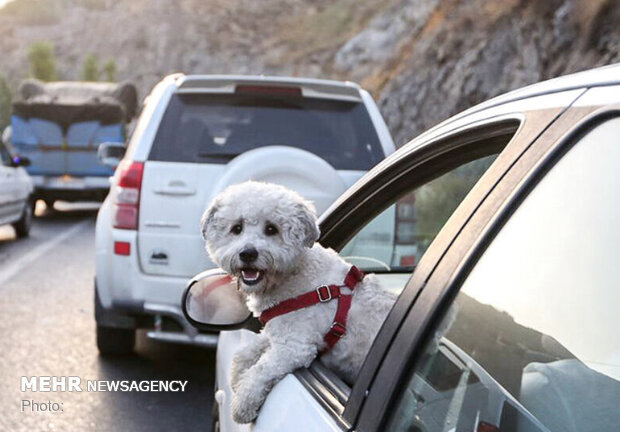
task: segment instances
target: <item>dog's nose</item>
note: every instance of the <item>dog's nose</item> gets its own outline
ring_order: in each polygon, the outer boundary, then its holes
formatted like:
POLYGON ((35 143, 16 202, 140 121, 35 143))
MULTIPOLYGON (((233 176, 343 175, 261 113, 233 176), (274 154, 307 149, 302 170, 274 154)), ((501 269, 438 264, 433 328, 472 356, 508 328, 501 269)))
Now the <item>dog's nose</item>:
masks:
POLYGON ((258 257, 258 252, 255 248, 251 247, 252 248, 246 248, 239 253, 239 256, 241 260, 245 263, 250 263, 255 261, 258 257))

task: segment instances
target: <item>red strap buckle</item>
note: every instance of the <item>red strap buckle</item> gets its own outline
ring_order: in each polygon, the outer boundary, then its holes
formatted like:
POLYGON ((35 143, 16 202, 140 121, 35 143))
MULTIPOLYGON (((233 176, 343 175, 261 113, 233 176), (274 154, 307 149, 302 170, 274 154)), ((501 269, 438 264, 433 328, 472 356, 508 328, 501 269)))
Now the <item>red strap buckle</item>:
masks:
POLYGON ((346 327, 342 324, 338 322, 333 322, 328 332, 329 333, 339 338, 341 338, 346 332, 346 327))
POLYGON ((331 292, 328 286, 327 285, 323 285, 316 288, 316 291, 320 302, 323 303, 330 301, 332 298, 331 292), (324 289, 327 295, 323 296, 321 290, 324 289))

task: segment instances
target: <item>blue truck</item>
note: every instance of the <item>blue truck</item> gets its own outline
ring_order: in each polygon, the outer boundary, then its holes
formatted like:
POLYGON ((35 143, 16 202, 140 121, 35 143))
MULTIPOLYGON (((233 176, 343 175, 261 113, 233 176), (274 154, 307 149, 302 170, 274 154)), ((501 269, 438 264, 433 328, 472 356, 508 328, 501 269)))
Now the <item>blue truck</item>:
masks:
POLYGON ((96 155, 99 145, 106 142, 125 143, 126 126, 137 113, 137 93, 134 85, 126 84, 80 82, 59 82, 45 83, 35 80, 25 80, 20 86, 18 99, 13 103, 11 121, 11 144, 15 153, 30 160, 27 170, 34 183, 34 202, 41 198, 50 209, 56 200, 71 201, 91 200, 102 201, 109 191, 109 178, 113 173, 113 168, 102 164, 96 155))

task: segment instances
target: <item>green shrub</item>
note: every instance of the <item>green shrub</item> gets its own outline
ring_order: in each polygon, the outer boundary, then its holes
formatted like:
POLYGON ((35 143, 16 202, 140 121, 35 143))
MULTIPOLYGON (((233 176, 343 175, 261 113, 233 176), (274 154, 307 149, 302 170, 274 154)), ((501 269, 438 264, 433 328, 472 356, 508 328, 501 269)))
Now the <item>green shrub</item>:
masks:
POLYGON ((91 53, 86 56, 82 65, 82 70, 81 74, 80 79, 86 81, 98 81, 99 79, 100 73, 97 56, 91 53))
POLYGON ((0 130, 7 126, 9 124, 11 112, 11 106, 12 98, 10 89, 4 75, 0 74, 0 130))
POLYGON ((108 59, 110 60, 107 60, 103 67, 104 77, 105 75, 105 80, 110 82, 114 82, 116 81, 116 77, 117 67, 115 61, 112 59, 108 59))
POLYGON ((30 66, 30 75, 34 78, 44 81, 53 81, 57 79, 57 76, 52 44, 48 42, 38 41, 31 44, 28 50, 28 58, 30 66))

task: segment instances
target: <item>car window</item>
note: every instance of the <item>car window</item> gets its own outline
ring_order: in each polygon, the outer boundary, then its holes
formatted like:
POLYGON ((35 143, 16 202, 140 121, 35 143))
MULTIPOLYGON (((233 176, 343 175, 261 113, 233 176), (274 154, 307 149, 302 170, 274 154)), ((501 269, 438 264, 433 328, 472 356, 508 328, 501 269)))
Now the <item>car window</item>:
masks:
POLYGON ((585 431, 614 430, 620 422, 620 290, 620 267, 618 263, 617 247, 620 241, 620 178, 618 174, 620 119, 612 119, 594 128, 581 138, 543 178, 504 225, 463 283, 457 296, 440 324, 431 335, 394 412, 389 430, 424 431, 585 431))
POLYGON ((5 166, 12 166, 12 160, 11 156, 3 143, 0 142, 0 163, 5 166))
POLYGON ((179 162, 214 163, 225 163, 243 152, 260 147, 278 145, 296 147, 310 152, 320 157, 337 169, 344 170, 368 170, 384 158, 382 147, 369 115, 363 103, 292 96, 272 96, 233 94, 176 94, 172 98, 162 120, 149 157, 150 160, 179 162))
POLYGON ((465 163, 425 184, 409 191, 372 220, 343 247, 341 254, 345 259, 366 271, 383 272, 401 272, 410 273, 447 220, 474 185, 498 155, 492 155, 465 163))

